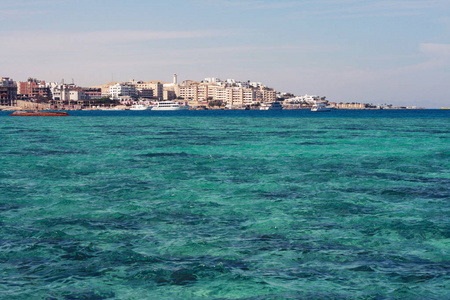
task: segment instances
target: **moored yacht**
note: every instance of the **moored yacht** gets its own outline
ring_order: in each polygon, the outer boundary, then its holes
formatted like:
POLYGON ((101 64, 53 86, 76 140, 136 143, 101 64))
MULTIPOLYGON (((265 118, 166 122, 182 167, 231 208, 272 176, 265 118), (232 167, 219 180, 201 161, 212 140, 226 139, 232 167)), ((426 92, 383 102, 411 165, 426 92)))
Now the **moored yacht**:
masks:
POLYGON ((275 102, 269 103, 262 103, 260 107, 260 110, 282 110, 283 108, 283 107, 280 102, 276 101, 275 102))
POLYGON ((312 106, 311 111, 314 112, 326 112, 331 111, 332 107, 327 106, 323 103, 319 102, 317 102, 312 106))
POLYGON ((180 103, 173 101, 162 101, 154 103, 152 110, 159 111, 165 111, 184 110, 188 110, 190 107, 186 105, 180 105, 180 103))

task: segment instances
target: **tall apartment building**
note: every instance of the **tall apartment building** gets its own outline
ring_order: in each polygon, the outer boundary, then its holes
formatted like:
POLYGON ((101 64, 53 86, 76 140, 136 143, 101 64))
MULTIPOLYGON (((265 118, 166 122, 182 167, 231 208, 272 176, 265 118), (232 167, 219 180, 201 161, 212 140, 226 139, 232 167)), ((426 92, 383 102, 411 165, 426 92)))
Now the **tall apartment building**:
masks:
POLYGON ((198 84, 188 84, 190 85, 183 86, 179 88, 179 94, 178 96, 186 100, 191 101, 199 101, 198 96, 198 84))
POLYGON ((215 93, 213 97, 213 100, 221 101, 224 103, 228 103, 229 96, 230 92, 227 88, 222 87, 218 87, 215 89, 215 93))
POLYGON ((207 93, 207 98, 205 99, 210 99, 217 100, 215 99, 216 95, 216 90, 221 87, 220 86, 213 84, 208 84, 207 86, 206 84, 207 93))
POLYGON ((276 93, 273 89, 264 87, 260 89, 261 91, 262 102, 272 102, 276 101, 277 98, 276 93))
POLYGON ((23 98, 24 97, 36 99, 41 98, 47 99, 51 99, 52 95, 49 87, 47 86, 46 85, 45 81, 38 80, 34 78, 27 78, 29 79, 25 82, 18 82, 17 85, 17 92, 18 96, 23 98))
POLYGON ((227 102, 228 104, 233 105, 239 105, 237 106, 243 105, 243 89, 241 88, 235 88, 237 87, 229 89, 229 99, 227 102))
MULTIPOLYGON (((17 94, 20 95, 24 96, 31 97, 31 96, 33 89, 38 88, 41 83, 41 82, 41 81, 34 78, 27 78, 29 79, 25 82, 17 82, 17 94)), ((45 85, 45 82, 42 82, 44 85, 45 85)))
POLYGON ((17 87, 16 82, 15 82, 11 79, 7 77, 3 77, 1 78, 0 79, 0 105, 12 106, 16 105, 17 93, 17 87))
POLYGON ((245 88, 243 89, 242 90, 242 94, 243 92, 242 99, 243 105, 250 105, 256 102, 256 92, 254 89, 250 88, 245 88))
POLYGON ((209 85, 201 84, 199 85, 198 86, 197 93, 198 101, 206 101, 209 99, 207 98, 212 99, 214 96, 210 94, 210 87, 209 85))

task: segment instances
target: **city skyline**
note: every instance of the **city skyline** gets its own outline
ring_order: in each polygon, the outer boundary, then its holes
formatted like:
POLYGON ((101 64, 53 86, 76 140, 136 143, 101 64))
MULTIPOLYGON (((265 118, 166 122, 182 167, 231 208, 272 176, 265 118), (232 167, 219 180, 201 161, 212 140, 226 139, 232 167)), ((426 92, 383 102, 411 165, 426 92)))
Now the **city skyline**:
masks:
POLYGON ((79 1, 75 2, 46 0, 30 1, 20 0, 1 4, 0 35, 4 46, 0 48, 1 75, 20 81, 30 77, 51 81, 65 80, 83 86, 96 86, 108 81, 147 80, 171 81, 173 73, 179 74, 179 80, 199 80, 206 77, 232 78, 242 81, 260 81, 279 91, 297 94, 316 94, 326 96, 330 101, 361 102, 378 104, 413 105, 435 108, 448 105, 450 96, 448 84, 450 61, 450 30, 449 3, 445 1, 366 1, 362 3, 353 0, 283 1, 166 1, 162 2, 150 1, 143 3, 139 1, 79 1))

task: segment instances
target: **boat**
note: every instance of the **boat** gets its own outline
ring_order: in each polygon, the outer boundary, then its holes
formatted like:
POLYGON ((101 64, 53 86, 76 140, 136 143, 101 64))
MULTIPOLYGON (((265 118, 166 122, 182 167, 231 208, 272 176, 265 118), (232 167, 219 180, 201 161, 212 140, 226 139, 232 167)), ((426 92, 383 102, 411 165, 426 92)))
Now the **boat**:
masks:
POLYGON ((311 111, 314 112, 326 112, 331 111, 332 107, 327 106, 323 103, 319 102, 317 102, 312 106, 311 111))
POLYGON ((152 108, 152 106, 147 106, 143 104, 135 104, 130 107, 130 110, 151 110, 152 108))
POLYGON ((280 102, 276 101, 275 102, 269 103, 262 103, 260 107, 260 110, 282 110, 283 108, 283 107, 280 102))
POLYGON ((169 111, 184 110, 188 110, 190 107, 186 105, 180 105, 180 103, 173 101, 159 101, 161 102, 156 102, 153 106, 152 110, 159 111, 169 111))
POLYGON ((71 116, 66 112, 61 112, 43 111, 16 111, 9 115, 12 116, 71 116))

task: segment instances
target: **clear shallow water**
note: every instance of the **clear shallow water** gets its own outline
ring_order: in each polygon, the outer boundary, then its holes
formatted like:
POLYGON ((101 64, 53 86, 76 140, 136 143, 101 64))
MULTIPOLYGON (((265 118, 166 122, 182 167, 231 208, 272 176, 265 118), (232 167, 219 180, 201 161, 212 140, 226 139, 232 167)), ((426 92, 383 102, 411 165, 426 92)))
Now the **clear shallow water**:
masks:
POLYGON ((233 112, 133 113, 73 112, 79 117, 53 118, 0 117, 0 298, 5 299, 285 299, 321 298, 396 299, 448 299, 450 272, 450 116, 446 111, 363 112, 346 111, 321 114, 293 111, 271 112, 233 112))

